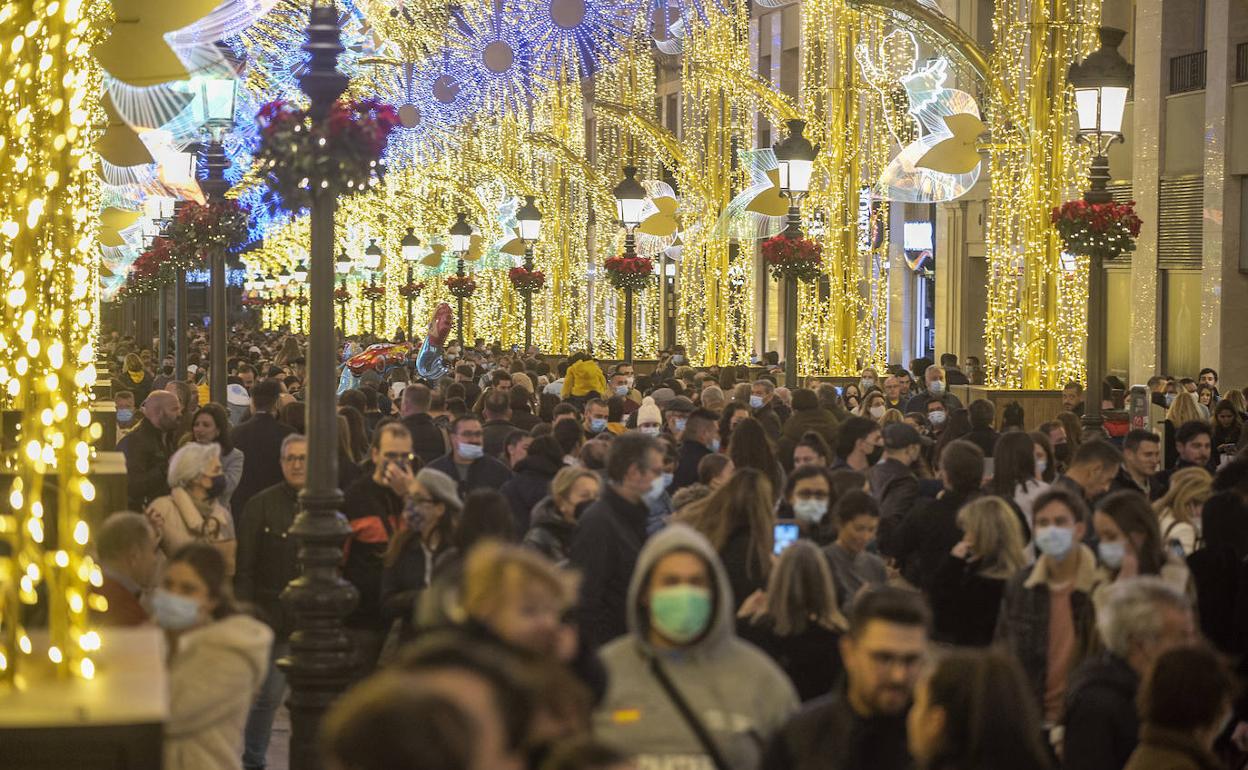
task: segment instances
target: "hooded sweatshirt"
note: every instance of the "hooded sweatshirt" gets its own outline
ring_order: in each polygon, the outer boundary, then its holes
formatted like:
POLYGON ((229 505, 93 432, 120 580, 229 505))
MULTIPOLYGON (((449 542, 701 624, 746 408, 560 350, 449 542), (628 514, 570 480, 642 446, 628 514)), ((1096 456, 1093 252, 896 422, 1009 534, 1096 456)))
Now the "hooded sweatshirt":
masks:
POLYGON ((273 633, 266 624, 247 615, 235 614, 186 633, 178 639, 176 652, 170 660, 170 715, 164 731, 164 769, 169 770, 223 770, 241 767, 244 726, 252 703, 268 672, 273 633))
POLYGON ((608 671, 609 689, 595 716, 595 734, 635 754, 639 770, 715 770, 711 758, 652 671, 650 661, 657 657, 672 683, 707 730, 727 763, 736 770, 752 770, 758 766, 764 746, 800 704, 795 690, 783 672, 764 653, 736 637, 728 576, 708 540, 685 525, 671 525, 650 539, 641 552, 628 590, 628 634, 605 646, 599 653, 608 671), (675 551, 689 551, 701 557, 711 567, 713 607, 708 630, 697 641, 677 650, 660 650, 649 644, 649 611, 643 604, 652 569, 662 557, 675 551))

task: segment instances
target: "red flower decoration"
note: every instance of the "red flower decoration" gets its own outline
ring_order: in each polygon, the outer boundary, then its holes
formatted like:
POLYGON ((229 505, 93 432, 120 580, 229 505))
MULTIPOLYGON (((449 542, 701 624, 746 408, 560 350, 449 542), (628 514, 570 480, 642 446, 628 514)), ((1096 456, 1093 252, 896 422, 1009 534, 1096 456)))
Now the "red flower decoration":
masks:
POLYGON ((536 270, 530 270, 523 267, 514 267, 509 272, 509 278, 514 288, 522 294, 530 294, 541 291, 545 284, 545 277, 543 272, 536 270))
POLYGON ((801 281, 816 281, 822 274, 821 245, 808 239, 791 237, 781 234, 766 240, 762 246, 762 256, 772 276, 779 280, 791 277, 801 281))
POLYGON ((1134 211, 1134 201, 1123 204, 1114 203, 1090 204, 1081 199, 1067 202, 1051 211, 1051 221, 1063 240, 1065 249, 1068 253, 1087 256, 1098 256, 1105 260, 1111 260, 1123 253, 1133 249, 1142 223, 1134 211))
POLYGON ((475 292, 477 285, 474 279, 470 276, 463 276, 455 275, 447 278, 445 283, 449 291, 454 297, 467 299, 471 297, 475 292))
POLYGON ((385 287, 383 286, 370 285, 362 288, 362 296, 366 299, 371 301, 383 299, 385 295, 385 287))
POLYGON ((424 282, 411 282, 401 286, 398 290, 400 295, 406 299, 413 299, 419 296, 425 287, 424 282))
POLYGON ((343 288, 338 288, 334 290, 333 297, 333 301, 341 305, 344 305, 349 302, 352 296, 348 290, 343 288))
POLYGON ((649 258, 620 256, 608 258, 604 263, 608 279, 614 287, 620 290, 631 289, 635 291, 648 288, 653 271, 653 263, 649 258))

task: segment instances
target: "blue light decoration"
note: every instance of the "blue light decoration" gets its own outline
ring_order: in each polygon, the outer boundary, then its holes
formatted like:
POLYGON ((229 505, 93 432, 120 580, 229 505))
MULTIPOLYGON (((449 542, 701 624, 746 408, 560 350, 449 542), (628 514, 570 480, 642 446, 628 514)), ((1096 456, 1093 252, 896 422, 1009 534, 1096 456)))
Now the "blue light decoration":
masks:
POLYGON ((381 57, 372 57, 361 61, 361 79, 376 97, 396 107, 401 123, 391 136, 385 158, 387 166, 393 169, 431 161, 458 141, 463 135, 456 130, 470 119, 478 107, 477 93, 469 84, 461 83, 452 72, 449 50, 420 64, 381 57))
POLYGON ((567 81, 588 78, 605 63, 609 63, 622 48, 645 4, 642 0, 507 0, 503 12, 519 23, 523 39, 531 41, 534 50, 535 64, 547 77, 567 81))
POLYGON ((473 91, 481 108, 494 113, 522 113, 534 96, 544 91, 549 83, 537 67, 537 59, 532 42, 526 38, 518 19, 508 17, 505 12, 496 11, 492 3, 486 6, 455 10, 447 39, 449 73, 457 84, 473 91))
MULTIPOLYGON (((242 287, 246 280, 246 271, 242 269, 230 269, 226 271, 226 282, 228 286, 237 287, 242 287)), ((188 284, 208 284, 210 281, 209 271, 202 269, 186 271, 186 280, 188 284)))

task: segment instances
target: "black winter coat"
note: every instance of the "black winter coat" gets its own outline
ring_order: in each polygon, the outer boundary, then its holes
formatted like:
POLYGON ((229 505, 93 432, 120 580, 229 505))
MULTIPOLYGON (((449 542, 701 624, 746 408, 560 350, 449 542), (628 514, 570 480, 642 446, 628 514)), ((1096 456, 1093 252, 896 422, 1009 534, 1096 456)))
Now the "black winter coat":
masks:
POLYGON ((809 410, 795 410, 783 426, 782 433, 777 445, 777 454, 787 472, 793 469, 792 456, 795 448, 805 433, 812 432, 820 434, 831 447, 835 447, 840 423, 832 413, 822 408, 817 407, 809 410))
POLYGON ((1065 728, 1062 770, 1122 770, 1137 745, 1140 726, 1135 702, 1140 678, 1124 659, 1107 652, 1087 660, 1072 674, 1067 692, 1064 718, 1065 728))
POLYGON ((523 544, 540 552, 557 564, 566 563, 576 529, 576 523, 568 521, 557 509, 551 496, 540 500, 533 508, 531 524, 523 539, 523 544))
POLYGON ((902 575, 912 584, 930 595, 937 569, 953 547, 962 539, 962 533, 957 524, 957 513, 972 496, 947 490, 935 500, 921 498, 915 509, 903 518, 893 533, 893 540, 888 553, 899 561, 902 575))
POLYGON ((682 488, 698 482, 698 466, 701 460, 712 453, 710 449, 704 445, 694 441, 687 440, 680 443, 677 465, 674 471, 672 483, 666 490, 669 495, 673 495, 682 488))
POLYGON ((263 490, 284 481, 281 466, 281 445, 286 436, 295 432, 294 428, 279 422, 269 413, 256 413, 231 432, 233 445, 244 453, 243 471, 239 483, 231 499, 231 508, 237 523, 238 513, 242 511, 251 497, 263 490))
POLYGON ((864 718, 856 714, 843 693, 836 693, 810 702, 773 737, 760 765, 760 770, 911 770, 915 765, 907 749, 906 712, 891 716, 864 718))
POLYGON ((782 637, 775 632, 773 621, 766 615, 754 621, 743 619, 737 622, 738 635, 759 647, 781 667, 789 677, 803 702, 829 694, 844 672, 839 650, 840 633, 821 625, 810 625, 800 633, 782 637))
POLYGON ((628 589, 639 553, 646 539, 646 525, 650 508, 643 502, 632 503, 622 497, 608 484, 598 500, 586 509, 578 522, 569 553, 569 564, 582 573, 581 598, 576 614, 582 637, 582 643, 594 649, 628 631, 626 619, 628 589))
POLYGON ((486 455, 502 460, 507 437, 518 428, 512 421, 492 419, 484 422, 482 426, 483 436, 483 447, 486 455))
POLYGON ((431 416, 426 413, 408 415, 402 419, 402 424, 408 429, 412 436, 413 453, 420 458, 422 466, 426 466, 449 452, 451 448, 447 435, 442 428, 435 424, 431 416))
POLYGON ((754 591, 766 589, 767 578, 758 565, 752 563, 753 545, 748 527, 741 527, 732 533, 718 553, 727 573, 734 600, 733 614, 754 591))
POLYGON ((123 438, 118 447, 124 454, 126 466, 128 504, 132 510, 143 511, 151 501, 170 493, 167 481, 169 461, 173 453, 173 440, 171 435, 162 432, 144 418, 133 431, 123 438))
POLYGON ((936 640, 957 646, 983 647, 992 644, 1006 579, 985 577, 978 572, 981 565, 946 554, 935 571, 928 593, 932 606, 936 640))
POLYGON ((235 595, 239 600, 254 604, 263 612, 263 618, 273 629, 278 640, 284 638, 293 630, 293 620, 278 598, 290 581, 299 575, 297 559, 297 541, 287 533, 298 512, 297 491, 283 481, 256 494, 248 502, 241 515, 237 536, 236 572, 234 578, 235 595))
POLYGON ((426 467, 441 471, 457 482, 459 495, 462 501, 471 492, 477 489, 499 489, 512 478, 512 471, 500 461, 487 455, 472 462, 466 478, 460 479, 452 454, 447 454, 431 463, 426 467))
POLYGON ((519 462, 511 479, 502 485, 500 491, 507 498, 512 510, 516 533, 525 533, 531 525, 531 517, 534 507, 551 493, 551 482, 562 466, 559 462, 543 455, 529 455, 519 462))

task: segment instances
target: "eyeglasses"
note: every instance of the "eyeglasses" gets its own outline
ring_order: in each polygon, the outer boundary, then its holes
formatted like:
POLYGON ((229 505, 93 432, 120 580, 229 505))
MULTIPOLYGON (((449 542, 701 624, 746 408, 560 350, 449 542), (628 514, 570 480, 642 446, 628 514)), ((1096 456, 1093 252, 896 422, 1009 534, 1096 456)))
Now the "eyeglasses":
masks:
POLYGON ((405 461, 409 462, 413 461, 416 457, 414 453, 394 452, 389 452, 382 455, 384 459, 395 462, 405 461))
POLYGON ((283 462, 294 464, 306 464, 308 457, 305 453, 304 455, 287 455, 283 458, 283 462))

